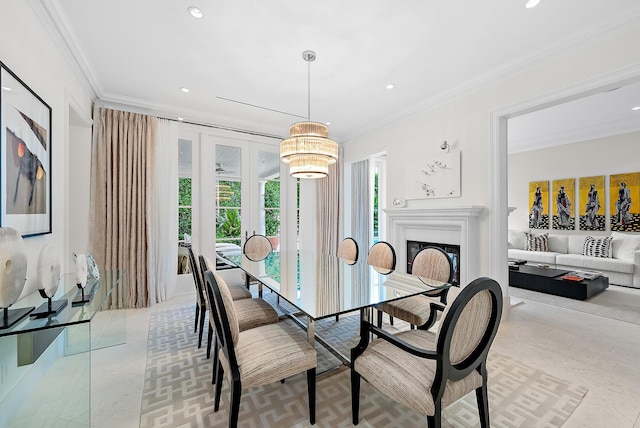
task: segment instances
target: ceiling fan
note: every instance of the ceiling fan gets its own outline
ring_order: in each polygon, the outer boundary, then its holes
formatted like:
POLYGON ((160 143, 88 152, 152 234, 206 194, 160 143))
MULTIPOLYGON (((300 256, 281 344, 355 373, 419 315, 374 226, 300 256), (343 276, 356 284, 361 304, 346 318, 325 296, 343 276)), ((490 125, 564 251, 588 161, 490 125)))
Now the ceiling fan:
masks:
POLYGON ((233 174, 235 172, 224 169, 221 163, 216 163, 216 174, 225 174, 229 173, 233 174))

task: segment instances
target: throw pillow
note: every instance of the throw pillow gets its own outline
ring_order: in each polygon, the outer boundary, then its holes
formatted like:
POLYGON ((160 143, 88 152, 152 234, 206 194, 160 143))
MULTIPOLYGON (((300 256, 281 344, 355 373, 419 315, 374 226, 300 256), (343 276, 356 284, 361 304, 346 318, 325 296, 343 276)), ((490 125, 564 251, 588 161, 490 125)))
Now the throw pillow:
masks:
POLYGON ((525 246, 525 250, 530 251, 548 251, 548 233, 541 234, 539 235, 535 235, 525 232, 526 240, 525 246))
POLYGON ((586 236, 583 248, 583 255, 594 257, 611 258, 611 236, 607 236, 595 238, 590 235, 586 236))

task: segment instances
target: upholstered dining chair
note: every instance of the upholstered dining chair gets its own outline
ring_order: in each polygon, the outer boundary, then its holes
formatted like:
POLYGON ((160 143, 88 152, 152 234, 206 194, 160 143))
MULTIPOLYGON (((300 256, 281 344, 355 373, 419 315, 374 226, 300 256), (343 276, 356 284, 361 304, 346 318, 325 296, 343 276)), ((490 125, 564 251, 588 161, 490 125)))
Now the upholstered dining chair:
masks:
MULTIPOLYGON (((240 332, 263 325, 277 323, 279 319, 278 314, 272 306, 261 298, 244 298, 244 293, 249 291, 241 285, 228 285, 225 281, 225 286, 228 290, 236 309, 240 332)), ((212 344, 216 339, 212 338, 215 328, 215 317, 213 313, 214 304, 212 292, 205 286, 205 298, 210 309, 207 349, 207 358, 209 358, 211 352, 212 344)), ((199 267, 203 279, 204 273, 207 269, 213 271, 211 261, 205 256, 201 255, 199 258, 199 267)), ((214 360, 213 362, 214 372, 217 365, 217 356, 215 353, 215 346, 213 346, 214 350, 214 360)), ((212 376, 212 384, 216 378, 212 376)))
POLYGON ((239 411, 242 390, 275 382, 306 371, 309 406, 309 419, 311 424, 315 424, 315 402, 317 357, 315 349, 305 339, 303 335, 296 335, 279 323, 267 325, 240 332, 236 307, 224 282, 220 277, 208 270, 205 274, 206 287, 212 290, 215 304, 216 334, 219 338, 217 349, 219 356, 216 372, 216 382, 214 402, 214 412, 219 410, 223 376, 228 380, 230 387, 229 427, 236 427, 238 423, 239 411))
MULTIPOLYGON (((199 331, 198 349, 202 344, 204 325, 207 311, 210 307, 207 304, 202 273, 202 270, 191 247, 188 248, 189 259, 196 289, 196 310, 195 321, 196 325, 193 332, 199 331)), ((234 285, 230 287, 234 300, 246 299, 252 297, 251 293, 247 289, 240 285, 234 285)), ((210 346, 208 344, 208 350, 207 355, 209 355, 210 346)), ((211 327, 209 330, 209 337, 211 334, 211 327)))
POLYGON ((366 321, 361 321, 361 336, 359 344, 351 350, 351 362, 352 412, 353 424, 357 425, 359 421, 360 382, 362 378, 390 398, 427 417, 429 428, 441 427, 441 410, 475 389, 481 427, 489 428, 487 355, 496 334, 501 317, 503 301, 501 289, 497 282, 489 278, 478 278, 462 289, 454 301, 445 308, 441 325, 436 332, 421 330, 409 330, 393 335, 366 321), (371 333, 379 337, 369 343, 371 333))
POLYGON ((396 257, 395 251, 389 242, 379 241, 370 248, 367 260, 367 264, 371 265, 378 273, 385 275, 391 273, 394 269, 395 271, 396 257))
POLYGON ((338 247, 336 255, 339 258, 343 259, 345 263, 352 265, 356 263, 358 259, 359 255, 359 250, 357 242, 351 237, 345 237, 341 242, 338 247))
POLYGON ((257 261, 264 260, 273 250, 272 244, 269 239, 265 236, 254 232, 254 234, 247 238, 243 246, 242 252, 248 258, 253 261, 257 261))
MULTIPOLYGON (((427 291, 422 295, 414 296, 403 299, 381 304, 375 307, 378 311, 378 327, 382 326, 383 313, 387 313, 392 324, 394 317, 401 319, 420 329, 429 329, 435 322, 437 318, 437 311, 442 309, 447 302, 447 295, 449 288, 427 291), (434 297, 439 297, 442 305, 434 305, 434 297)), ((452 260, 445 251, 437 247, 426 247, 417 253, 412 264, 412 274, 437 281, 449 283, 454 275, 452 260)))

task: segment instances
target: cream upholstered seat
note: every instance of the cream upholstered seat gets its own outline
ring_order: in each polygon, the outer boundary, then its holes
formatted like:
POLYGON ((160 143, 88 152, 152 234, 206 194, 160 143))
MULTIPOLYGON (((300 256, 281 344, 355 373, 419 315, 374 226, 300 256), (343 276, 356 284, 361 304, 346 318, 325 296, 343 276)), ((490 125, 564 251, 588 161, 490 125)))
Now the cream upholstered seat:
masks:
MULTIPOLYGON (((437 311, 442 306, 434 304, 433 297, 440 297, 440 302, 445 306, 448 289, 439 290, 430 290, 422 295, 414 296, 403 299, 381 304, 376 307, 378 311, 378 327, 382 326, 382 316, 383 312, 387 313, 392 321, 394 317, 401 319, 421 329, 428 329, 435 323, 437 316, 437 311)), ((425 278, 447 283, 451 281, 453 274, 453 266, 450 258, 445 251, 436 247, 426 247, 415 255, 412 266, 412 274, 425 278)))
POLYGON ((382 274, 388 274, 395 270, 396 258, 395 250, 393 248, 388 242, 380 241, 371 246, 367 259, 367 264, 371 265, 376 271, 382 274))
POLYGON ((341 242, 338 247, 337 253, 337 257, 343 259, 346 263, 351 265, 356 263, 358 259, 359 255, 359 250, 357 242, 351 237, 345 237, 341 242))
POLYGON ((446 307, 440 328, 435 332, 420 330, 411 330, 392 335, 366 321, 362 321, 360 342, 351 352, 352 415, 354 426, 359 422, 360 379, 363 378, 373 386, 392 399, 426 416, 429 428, 440 427, 442 409, 472 391, 476 391, 481 427, 490 427, 487 388, 487 355, 498 328, 503 302, 501 289, 497 282, 488 278, 478 278, 462 289, 454 301, 446 307), (371 333, 380 337, 369 342, 371 333))
POLYGON ((218 411, 222 386, 223 375, 229 381, 231 393, 228 427, 237 427, 238 417, 242 389, 269 384, 306 371, 307 377, 310 423, 315 424, 315 391, 317 358, 315 349, 302 336, 291 331, 280 323, 268 325, 245 331, 240 331, 235 305, 222 279, 210 271, 205 271, 205 279, 208 289, 212 290, 216 309, 215 313, 217 334, 220 338, 218 343, 219 363, 216 370, 216 382, 214 411, 218 411))
MULTIPOLYGON (((249 291, 241 285, 228 286, 225 281, 225 284, 233 301, 237 316, 240 332, 264 325, 277 323, 279 319, 278 314, 272 306, 261 298, 244 298, 238 299, 234 297, 249 291)), ((209 358, 212 346, 213 334, 215 327, 215 318, 210 310, 207 350, 207 358, 209 358)), ((199 265, 201 274, 203 278, 205 270, 211 270, 212 265, 209 259, 205 256, 199 256, 199 265)), ((205 284, 205 297, 209 308, 213 309, 214 304, 211 291, 207 289, 205 284)), ((214 354, 214 369, 216 366, 216 357, 214 354)))

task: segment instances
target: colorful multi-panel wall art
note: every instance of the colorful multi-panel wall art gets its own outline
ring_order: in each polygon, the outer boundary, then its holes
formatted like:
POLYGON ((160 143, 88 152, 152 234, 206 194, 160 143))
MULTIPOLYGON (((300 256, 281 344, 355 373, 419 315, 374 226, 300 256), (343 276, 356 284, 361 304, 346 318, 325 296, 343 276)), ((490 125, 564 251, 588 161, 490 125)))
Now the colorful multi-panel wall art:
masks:
POLYGON ((573 205, 575 189, 575 178, 571 178, 567 179, 552 180, 552 191, 554 192, 552 229, 567 229, 571 230, 575 229, 575 211, 572 207, 573 205))
POLYGON ((640 232, 640 171, 633 173, 610 175, 610 201, 609 205, 610 209, 610 226, 612 231, 625 231, 640 232))
POLYGON ((584 230, 591 230, 604 231, 606 227, 605 200, 605 175, 600 176, 584 177, 579 178, 579 229, 584 230))
POLYGON ((640 172, 633 173, 615 174, 610 175, 607 188, 607 180, 605 175, 582 177, 577 180, 574 178, 529 182, 529 228, 536 229, 575 230, 577 225, 578 230, 591 231, 607 231, 640 232, 640 172), (576 199, 576 183, 578 191, 576 199))
POLYGON ((536 229, 549 229, 549 209, 548 205, 549 197, 549 181, 540 181, 538 182, 529 182, 529 204, 530 208, 529 217, 529 227, 536 229))

